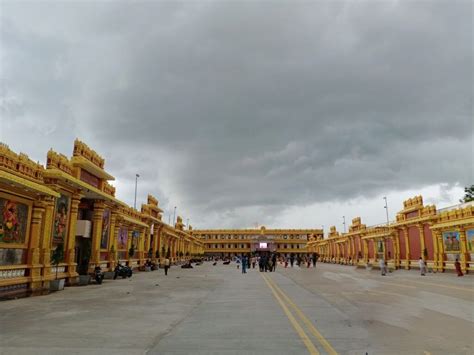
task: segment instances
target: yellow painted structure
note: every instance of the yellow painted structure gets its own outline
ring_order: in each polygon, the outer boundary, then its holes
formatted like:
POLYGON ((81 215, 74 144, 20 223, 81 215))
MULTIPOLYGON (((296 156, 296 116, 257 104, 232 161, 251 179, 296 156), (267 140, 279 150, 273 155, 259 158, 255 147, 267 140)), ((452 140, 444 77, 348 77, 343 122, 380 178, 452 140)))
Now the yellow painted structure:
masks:
POLYGON ((424 206, 422 196, 416 196, 405 201, 402 209, 397 214, 396 221, 368 227, 361 223, 361 217, 354 218, 348 232, 344 233, 337 232, 335 226, 331 227, 328 238, 319 238, 309 241, 307 246, 308 252, 319 253, 322 261, 349 265, 365 266, 370 265, 378 268, 379 259, 384 259, 392 269, 405 269, 418 268, 418 261, 420 257, 424 259, 429 268, 436 272, 441 272, 454 269, 454 261, 458 258, 464 271, 474 271, 474 201, 438 211, 434 205, 424 206))
POLYGON ((205 230, 193 230, 192 234, 204 242, 204 251, 206 255, 212 256, 229 257, 261 251, 268 251, 277 252, 283 255, 306 253, 308 252, 306 247, 308 242, 314 239, 322 237, 323 233, 321 229, 267 229, 263 226, 259 229, 227 229, 205 230), (260 248, 262 242, 267 244, 267 248, 260 248))
POLYGON ((99 264, 104 271, 113 270, 117 262, 139 268, 148 259, 158 262, 167 255, 174 261, 189 258, 193 255, 202 254, 204 243, 185 230, 180 217, 174 227, 163 222, 157 199, 150 195, 139 211, 115 198, 115 188, 108 183, 115 178, 104 170, 105 160, 81 141, 75 140, 71 159, 50 149, 47 155, 46 168, 30 160, 27 155, 11 151, 7 145, 0 143, 0 294, 34 292, 49 288, 49 282, 57 276, 71 286, 77 282, 79 274, 86 274, 99 264), (57 267, 51 264, 51 254, 60 244, 64 250, 64 259, 57 267))

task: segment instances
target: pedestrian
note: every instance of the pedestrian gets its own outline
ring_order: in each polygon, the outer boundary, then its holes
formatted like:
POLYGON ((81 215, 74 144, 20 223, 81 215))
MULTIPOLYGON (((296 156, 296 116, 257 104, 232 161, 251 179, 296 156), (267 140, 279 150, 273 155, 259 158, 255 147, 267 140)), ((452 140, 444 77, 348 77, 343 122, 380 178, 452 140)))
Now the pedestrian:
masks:
POLYGON ((290 262, 292 269, 294 264, 295 259, 293 254, 291 254, 290 258, 290 262))
POLYGON ((247 257, 245 256, 243 256, 242 261, 242 274, 248 273, 246 272, 247 266, 247 257))
POLYGON ((463 273, 461 269, 461 265, 458 259, 457 257, 454 266, 455 264, 455 267, 457 274, 458 277, 463 276, 463 273))
POLYGON ((252 268, 254 269, 256 265, 256 260, 257 260, 255 256, 254 256, 251 258, 252 262, 252 268))
POLYGON ((168 271, 170 267, 170 260, 167 256, 164 261, 164 265, 165 275, 169 274, 168 273, 168 271))
POLYGON ((312 258, 313 268, 317 267, 316 266, 317 259, 316 257, 316 253, 313 253, 312 258))
POLYGON ((425 276, 426 270, 426 266, 425 262, 422 258, 421 256, 419 259, 419 265, 421 276, 425 276))
POLYGON ((275 252, 272 257, 273 269, 274 273, 276 271, 277 261, 277 256, 275 252))
POLYGON ((236 259, 237 269, 241 268, 240 267, 240 259, 238 256, 236 259))
POLYGON ((379 260, 379 264, 381 272, 381 275, 384 276, 386 275, 385 264, 385 262, 383 258, 379 260))
POLYGON ((284 257, 284 260, 285 268, 289 267, 288 266, 288 257, 284 257))

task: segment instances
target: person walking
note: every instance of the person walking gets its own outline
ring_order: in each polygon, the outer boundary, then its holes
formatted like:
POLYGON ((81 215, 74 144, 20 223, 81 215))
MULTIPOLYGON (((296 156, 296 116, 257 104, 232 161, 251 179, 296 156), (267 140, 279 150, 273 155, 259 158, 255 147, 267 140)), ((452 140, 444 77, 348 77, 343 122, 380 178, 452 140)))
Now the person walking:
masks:
POLYGON ((421 276, 425 276, 426 270, 426 266, 425 262, 422 258, 421 256, 419 259, 419 265, 421 276))
POLYGON ((248 264, 247 266, 248 260, 247 262, 247 257, 244 255, 242 258, 242 274, 248 273, 246 271, 248 264))
POLYGON ((165 275, 169 274, 168 273, 168 271, 170 267, 170 260, 167 256, 164 261, 164 267, 165 275))
POLYGON ((254 269, 256 265, 256 258, 254 255, 251 259, 252 263, 252 268, 254 269))
POLYGON ((273 268, 273 272, 275 272, 276 271, 277 257, 276 253, 274 253, 272 257, 273 268))
POLYGON ((293 269, 295 259, 293 254, 291 254, 290 259, 290 264, 293 269))
POLYGON ((383 258, 382 257, 379 261, 379 266, 381 271, 381 275, 383 276, 387 275, 386 274, 385 262, 383 258))
POLYGON ((454 266, 455 264, 456 273, 457 271, 457 276, 459 277, 463 276, 463 273, 461 269, 461 265, 457 257, 454 266))

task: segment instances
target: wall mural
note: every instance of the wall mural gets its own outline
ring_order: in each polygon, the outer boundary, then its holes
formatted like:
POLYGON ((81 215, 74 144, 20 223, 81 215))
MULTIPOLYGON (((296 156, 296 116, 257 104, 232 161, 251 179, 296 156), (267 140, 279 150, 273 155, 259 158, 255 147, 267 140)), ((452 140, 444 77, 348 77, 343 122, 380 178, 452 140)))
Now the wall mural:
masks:
POLYGON ((443 239, 445 250, 445 252, 449 253, 458 252, 460 251, 460 248, 459 233, 454 231, 449 231, 451 232, 444 232, 443 235, 443 239))
MULTIPOLYGON (((473 252, 474 254, 474 229, 471 229, 466 231, 467 247, 468 252, 472 254, 473 252)), ((472 261, 472 256, 471 259, 472 261)))
POLYGON ((117 249, 120 250, 126 250, 127 248, 128 232, 127 228, 121 227, 119 230, 117 238, 118 238, 117 249))
POLYGON ((5 198, 0 196, 0 243, 5 243, 20 244, 25 243, 27 236, 29 220, 29 206, 13 198, 5 198))
POLYGON ((105 209, 103 213, 102 224, 101 238, 100 247, 102 249, 107 249, 109 236, 110 226, 110 211, 109 209, 105 209))
POLYGON ((59 198, 57 199, 56 203, 54 223, 53 232, 53 244, 61 244, 65 241, 67 234, 67 229, 69 206, 69 197, 65 195, 61 194, 59 198))

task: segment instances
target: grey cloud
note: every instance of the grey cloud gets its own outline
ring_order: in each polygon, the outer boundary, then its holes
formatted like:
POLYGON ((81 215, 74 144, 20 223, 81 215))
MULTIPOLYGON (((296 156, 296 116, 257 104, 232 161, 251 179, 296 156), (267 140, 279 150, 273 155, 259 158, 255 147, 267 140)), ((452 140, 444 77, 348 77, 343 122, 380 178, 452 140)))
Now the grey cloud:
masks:
MULTIPOLYGON (((466 184, 473 179, 472 75, 472 36, 471 1, 410 2, 262 2, 258 3, 218 2, 174 2, 57 4, 51 9, 27 3, 4 5, 1 49, 6 53, 2 71, 4 120, 3 139, 21 145, 7 133, 20 131, 20 127, 31 127, 31 136, 38 135, 69 152, 72 139, 78 135, 108 158, 106 167, 129 184, 138 170, 142 173, 144 187, 161 196, 165 205, 179 203, 187 213, 200 217, 210 214, 232 226, 258 212, 268 221, 275 220, 283 207, 374 195, 388 189, 392 191, 439 183, 466 184), (38 21, 38 14, 45 15, 45 21, 38 21)), ((34 145, 24 144, 31 151, 34 145)))

